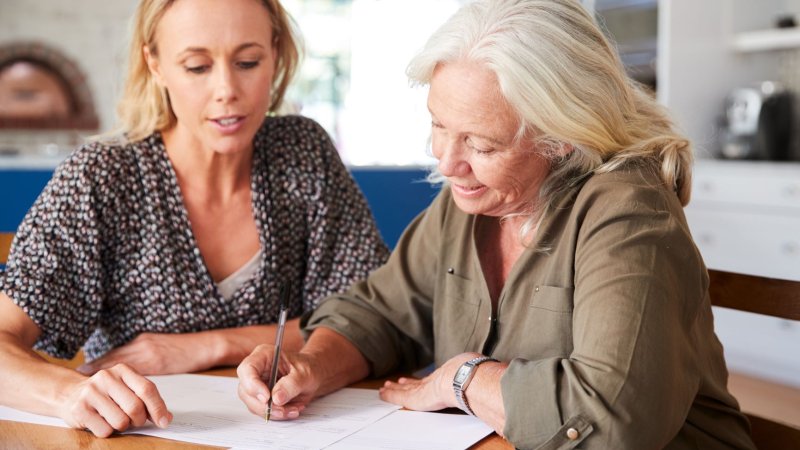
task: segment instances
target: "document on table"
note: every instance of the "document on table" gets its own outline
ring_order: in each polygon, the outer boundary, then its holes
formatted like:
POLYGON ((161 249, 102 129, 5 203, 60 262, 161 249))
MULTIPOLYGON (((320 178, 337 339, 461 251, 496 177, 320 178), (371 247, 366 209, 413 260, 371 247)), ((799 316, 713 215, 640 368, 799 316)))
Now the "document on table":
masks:
MULTIPOLYGON (((141 434, 194 443, 244 449, 285 449, 300 450, 323 449, 335 444, 337 449, 351 448, 434 449, 465 448, 492 431, 474 417, 404 411, 393 414, 399 407, 380 400, 376 390, 347 388, 313 401, 302 413, 300 418, 290 421, 271 421, 265 424, 264 419, 250 413, 239 399, 236 391, 238 382, 237 378, 195 375, 148 376, 155 383, 173 416, 173 421, 167 429, 162 430, 151 424, 133 430, 127 433, 141 434), (463 437, 465 444, 458 440, 463 437)), ((65 423, 59 419, 31 414, 0 406, 0 419, 66 427, 65 423)))
MULTIPOLYGON (((347 388, 313 401, 296 420, 264 422, 264 418, 251 414, 239 399, 237 393, 238 379, 231 377, 192 375, 148 376, 156 385, 173 416, 173 421, 167 429, 159 429, 149 422, 146 426, 134 429, 130 433, 141 434, 194 443, 246 449, 265 448, 302 450, 321 449, 338 441, 400 408, 380 400, 376 390, 347 388)), ((49 425, 68 426, 61 420, 24 413, 8 408, 0 407, 0 419, 22 421, 49 425)))
POLYGON ((493 432, 490 427, 475 417, 466 415, 399 410, 390 414, 377 422, 366 427, 325 449, 328 450, 459 450, 467 448, 493 432))

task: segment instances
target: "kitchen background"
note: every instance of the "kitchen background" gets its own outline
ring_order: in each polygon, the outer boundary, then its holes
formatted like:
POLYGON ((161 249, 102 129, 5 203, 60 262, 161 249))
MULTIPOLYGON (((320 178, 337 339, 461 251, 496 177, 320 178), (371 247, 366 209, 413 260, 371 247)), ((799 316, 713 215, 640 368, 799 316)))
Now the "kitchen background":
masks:
MULTIPOLYGON (((695 145, 697 158, 692 202, 685 212, 708 267, 800 281, 800 133, 800 27, 800 0, 584 0, 614 37, 631 74, 651 88, 695 145)), ((404 74, 405 64, 433 30, 458 7, 462 0, 283 0, 284 5, 293 13, 306 40, 306 58, 302 73, 292 89, 287 109, 313 117, 326 127, 369 199, 385 237, 391 244, 410 218, 429 202, 433 191, 419 181, 431 159, 425 152, 429 128, 424 89, 409 87, 404 74)), ((34 58, 59 71, 62 85, 69 85, 72 110, 66 117, 22 119, 7 116, 7 103, 0 88, 0 232, 9 236, 57 163, 87 136, 110 129, 115 123, 114 108, 122 81, 128 22, 137 0, 63 2, 59 0, 1 0, 0 5, 0 67, 17 58, 34 58)), ((736 312, 715 310, 717 328, 731 369, 800 389, 800 324, 736 312)))

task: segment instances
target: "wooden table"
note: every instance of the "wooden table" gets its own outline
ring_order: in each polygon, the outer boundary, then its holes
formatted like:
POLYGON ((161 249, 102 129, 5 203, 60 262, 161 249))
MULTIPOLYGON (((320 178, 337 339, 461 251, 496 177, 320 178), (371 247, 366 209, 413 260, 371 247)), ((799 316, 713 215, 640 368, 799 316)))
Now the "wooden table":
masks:
MULTIPOLYGON (((172 450, 209 449, 217 449, 221 448, 188 443, 141 435, 115 435, 104 439, 95 437, 90 432, 71 429, 0 420, 0 447, 5 450, 18 449, 70 449, 97 450, 116 449, 157 450, 168 449, 172 450)), ((493 432, 492 434, 470 448, 484 450, 508 450, 513 448, 509 443, 493 432)), ((203 375, 228 376, 235 376, 235 368, 225 368, 202 372, 203 375)), ((366 380, 355 384, 351 387, 378 389, 384 380, 366 380)))

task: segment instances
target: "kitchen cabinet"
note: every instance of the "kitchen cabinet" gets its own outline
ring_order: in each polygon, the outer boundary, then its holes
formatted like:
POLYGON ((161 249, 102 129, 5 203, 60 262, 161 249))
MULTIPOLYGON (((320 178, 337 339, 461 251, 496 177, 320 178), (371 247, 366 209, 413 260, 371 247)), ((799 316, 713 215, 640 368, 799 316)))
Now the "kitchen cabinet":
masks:
POLYGON ((708 266, 716 269, 785 279, 800 280, 800 163, 739 162, 700 160, 695 167, 691 202, 685 210, 692 232, 708 266))
MULTIPOLYGON (((800 0, 659 0, 657 77, 659 102, 668 107, 678 127, 692 141, 697 159, 694 171, 692 200, 685 211, 694 238, 709 268, 789 279, 800 280, 800 162, 782 163, 714 160, 720 149, 720 125, 725 97, 735 88, 767 80, 778 81, 796 92, 800 92, 800 29, 776 30, 773 24, 779 15, 800 14, 800 0)), ((800 387, 800 323, 715 308, 715 328, 723 345, 729 370, 800 387)), ((794 131, 800 135, 800 114, 796 114, 794 131)), ((795 141, 794 157, 799 158, 800 138, 795 141)))
MULTIPOLYGON (((685 211, 691 232, 708 268, 794 280, 800 280, 800 163, 786 163, 700 160, 695 164, 692 199, 685 211)), ((714 308, 716 332, 725 348, 725 356, 730 370, 794 386, 800 387, 800 323, 720 308, 714 308)))

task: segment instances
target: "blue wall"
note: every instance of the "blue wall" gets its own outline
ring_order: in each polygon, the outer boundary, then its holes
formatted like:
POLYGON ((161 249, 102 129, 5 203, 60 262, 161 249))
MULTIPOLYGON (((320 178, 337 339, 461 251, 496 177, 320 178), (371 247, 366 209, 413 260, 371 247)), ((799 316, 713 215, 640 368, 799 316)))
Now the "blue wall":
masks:
MULTIPOLYGON (((387 244, 393 248, 402 232, 409 222, 430 203, 438 192, 438 187, 433 187, 424 181, 427 172, 421 168, 355 168, 351 171, 363 191, 374 214, 381 233, 387 244)), ((0 232, 14 232, 24 216, 52 175, 52 170, 0 169, 0 232)))
POLYGON ((414 168, 408 169, 375 169, 351 169, 352 174, 363 191, 373 213, 382 236, 389 247, 393 248, 405 228, 411 221, 415 217, 432 202, 439 191, 439 187, 430 185, 425 179, 428 173, 425 169, 414 168))
POLYGON ((0 169, 0 233, 14 232, 24 216, 52 175, 52 170, 40 170, 0 169))

